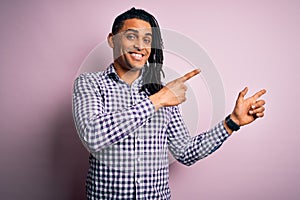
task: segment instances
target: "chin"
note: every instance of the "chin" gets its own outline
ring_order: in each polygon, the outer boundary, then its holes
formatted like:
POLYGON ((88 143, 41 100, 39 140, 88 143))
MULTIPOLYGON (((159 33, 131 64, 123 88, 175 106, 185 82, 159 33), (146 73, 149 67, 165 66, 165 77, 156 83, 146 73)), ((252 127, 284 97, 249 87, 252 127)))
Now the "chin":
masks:
POLYGON ((143 68, 145 64, 146 63, 142 64, 133 64, 131 65, 133 70, 139 70, 143 68))
POLYGON ((144 66, 132 66, 131 71, 137 71, 141 70, 144 66))

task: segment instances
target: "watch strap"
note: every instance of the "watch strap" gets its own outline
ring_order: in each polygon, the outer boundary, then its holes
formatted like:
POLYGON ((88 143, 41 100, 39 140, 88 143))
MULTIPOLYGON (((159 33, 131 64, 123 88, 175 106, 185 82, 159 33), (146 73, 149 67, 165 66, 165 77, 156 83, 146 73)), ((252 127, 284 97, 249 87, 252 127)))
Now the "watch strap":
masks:
POLYGON ((240 129, 240 126, 233 121, 230 117, 230 115, 229 115, 225 118, 225 122, 229 129, 233 130, 231 131, 236 131, 240 129))

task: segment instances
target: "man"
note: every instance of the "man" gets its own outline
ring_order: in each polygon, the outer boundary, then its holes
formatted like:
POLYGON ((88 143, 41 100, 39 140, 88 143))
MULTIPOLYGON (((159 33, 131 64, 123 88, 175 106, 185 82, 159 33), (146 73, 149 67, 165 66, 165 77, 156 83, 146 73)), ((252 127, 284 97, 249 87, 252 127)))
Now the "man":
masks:
POLYGON ((77 131, 84 145, 90 152, 90 165, 86 182, 87 199, 170 199, 169 181, 168 149, 172 153, 175 159, 186 165, 190 165, 212 153, 235 131, 241 126, 251 123, 257 118, 264 115, 264 100, 258 100, 266 91, 262 90, 249 98, 243 99, 247 92, 247 88, 240 92, 233 112, 224 120, 217 124, 214 128, 195 137, 190 136, 177 106, 186 100, 185 93, 187 89, 185 82, 200 72, 200 70, 195 70, 163 86, 161 82, 161 77, 163 60, 162 41, 158 24, 154 17, 143 10, 133 8, 115 18, 112 31, 108 36, 108 43, 113 50, 114 62, 104 72, 89 73, 80 75, 76 80, 74 85, 73 108, 73 113, 77 131))

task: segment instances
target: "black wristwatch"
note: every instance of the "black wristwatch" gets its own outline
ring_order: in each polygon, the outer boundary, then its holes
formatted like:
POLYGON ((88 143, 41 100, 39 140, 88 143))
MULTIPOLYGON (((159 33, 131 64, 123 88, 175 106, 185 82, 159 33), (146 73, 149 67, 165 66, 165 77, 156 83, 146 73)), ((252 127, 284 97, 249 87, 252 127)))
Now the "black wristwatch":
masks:
POLYGON ((230 115, 229 115, 225 118, 225 122, 229 129, 233 130, 231 131, 236 131, 240 129, 240 126, 233 121, 230 117, 230 115))

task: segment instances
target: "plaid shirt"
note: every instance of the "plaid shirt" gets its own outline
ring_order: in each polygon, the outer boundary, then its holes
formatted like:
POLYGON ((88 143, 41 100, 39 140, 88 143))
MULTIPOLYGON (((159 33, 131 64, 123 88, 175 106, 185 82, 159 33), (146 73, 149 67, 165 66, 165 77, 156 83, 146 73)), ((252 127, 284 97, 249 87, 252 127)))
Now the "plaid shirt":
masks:
POLYGON ((73 114, 77 131, 83 143, 90 153, 90 165, 86 181, 87 199, 153 199, 157 200, 164 199, 170 199, 168 148, 176 160, 186 165, 190 165, 212 153, 224 142, 229 135, 221 122, 212 129, 194 137, 190 136, 177 106, 160 108, 157 112, 145 92, 140 92, 142 81, 142 75, 129 85, 119 78, 114 69, 111 64, 105 72, 87 73, 81 75, 75 80, 73 98, 73 114))

